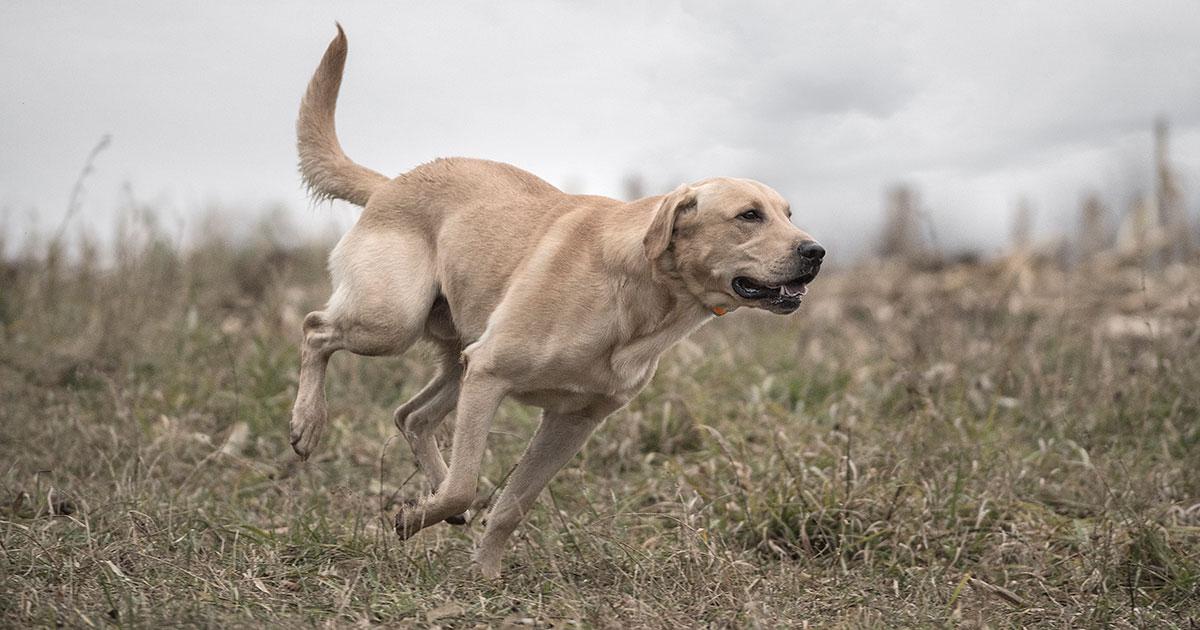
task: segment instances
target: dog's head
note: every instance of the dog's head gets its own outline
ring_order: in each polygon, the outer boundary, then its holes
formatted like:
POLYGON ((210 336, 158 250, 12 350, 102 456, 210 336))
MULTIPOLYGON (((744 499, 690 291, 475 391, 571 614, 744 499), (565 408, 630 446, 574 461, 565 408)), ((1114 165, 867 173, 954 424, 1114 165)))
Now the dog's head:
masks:
POLYGON ((752 179, 714 178, 682 186, 662 199, 644 239, 646 255, 653 264, 678 276, 690 291, 717 313, 739 306, 762 308, 775 313, 786 314, 797 310, 809 284, 818 273, 825 251, 810 235, 792 223, 789 205, 776 191, 752 179))

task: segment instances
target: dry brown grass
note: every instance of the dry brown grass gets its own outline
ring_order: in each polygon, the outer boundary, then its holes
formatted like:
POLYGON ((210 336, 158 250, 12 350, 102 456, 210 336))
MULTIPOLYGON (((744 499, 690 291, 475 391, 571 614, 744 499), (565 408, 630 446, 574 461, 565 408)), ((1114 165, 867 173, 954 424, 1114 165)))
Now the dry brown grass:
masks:
MULTIPOLYGON (((816 282, 805 306, 792 318, 740 313, 716 322, 671 352, 647 392, 605 424, 581 455, 552 483, 539 508, 514 538, 503 584, 482 583, 468 571, 471 537, 480 527, 437 527, 401 545, 386 524, 391 503, 419 488, 408 450, 396 440, 390 412, 431 373, 419 352, 398 360, 336 356, 330 374, 331 434, 314 460, 300 465, 286 446, 286 420, 294 390, 298 318, 326 297, 323 247, 233 246, 216 239, 184 255, 151 230, 147 238, 122 242, 112 266, 29 255, 5 265, 0 283, 0 485, 0 625, 260 625, 402 623, 471 627, 479 623, 602 626, 927 626, 932 625, 1194 627, 1200 616, 1200 278, 1195 268, 1060 271, 1004 262, 917 273, 878 264, 828 273, 816 282)), ((485 464, 484 489, 498 485, 533 430, 534 411, 508 404, 498 421, 485 464)))

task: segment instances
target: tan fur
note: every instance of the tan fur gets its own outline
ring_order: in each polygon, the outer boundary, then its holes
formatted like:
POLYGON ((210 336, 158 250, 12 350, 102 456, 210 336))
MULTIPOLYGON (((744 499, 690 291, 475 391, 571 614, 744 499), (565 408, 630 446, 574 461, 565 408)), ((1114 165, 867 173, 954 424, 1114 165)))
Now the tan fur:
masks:
POLYGON ((576 453, 595 426, 634 397, 650 379, 664 351, 718 313, 760 304, 739 297, 729 286, 738 275, 781 281, 796 274, 796 246, 812 238, 791 224, 786 202, 770 188, 750 180, 718 178, 681 186, 672 193, 626 203, 602 197, 565 194, 532 174, 503 163, 461 158, 435 160, 390 180, 350 161, 339 148, 332 117, 347 45, 340 27, 303 99, 298 125, 302 175, 315 194, 365 204, 363 215, 332 252, 330 266, 335 290, 326 309, 305 319, 298 393, 291 422, 292 446, 304 458, 317 446, 326 423, 324 373, 330 355, 341 348, 365 355, 398 355, 422 337, 434 343, 441 353, 441 371, 430 384, 396 411, 395 419, 435 492, 396 517, 396 529, 403 538, 442 520, 459 518, 475 499, 478 471, 492 417, 505 396, 544 408, 542 423, 492 510, 476 557, 484 576, 498 576, 505 542, 554 473, 576 453), (448 467, 433 437, 434 428, 453 410, 457 419, 448 467), (758 208, 764 220, 752 225, 736 218, 749 207, 758 208))
POLYGON ((348 43, 339 24, 338 35, 329 46, 316 73, 311 80, 303 99, 297 125, 298 147, 302 173, 309 190, 319 198, 340 198, 359 205, 365 205, 372 192, 381 184, 387 181, 386 177, 372 170, 353 163, 344 155, 336 136, 334 120, 336 101, 340 87, 348 43))

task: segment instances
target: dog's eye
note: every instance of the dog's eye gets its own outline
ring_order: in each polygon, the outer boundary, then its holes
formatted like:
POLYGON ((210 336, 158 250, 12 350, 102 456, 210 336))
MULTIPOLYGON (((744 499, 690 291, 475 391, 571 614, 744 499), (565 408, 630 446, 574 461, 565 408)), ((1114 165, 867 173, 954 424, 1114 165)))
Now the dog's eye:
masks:
POLYGON ((757 209, 749 209, 736 216, 737 218, 744 221, 757 222, 762 221, 762 216, 757 209))

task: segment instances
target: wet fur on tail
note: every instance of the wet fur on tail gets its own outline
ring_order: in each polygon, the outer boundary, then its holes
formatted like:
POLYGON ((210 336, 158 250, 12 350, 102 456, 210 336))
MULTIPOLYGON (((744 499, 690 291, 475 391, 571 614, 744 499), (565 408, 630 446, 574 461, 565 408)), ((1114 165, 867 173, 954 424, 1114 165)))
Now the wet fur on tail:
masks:
POLYGON ((334 117, 347 51, 347 40, 339 23, 336 36, 329 45, 303 96, 297 123, 297 139, 300 172, 310 195, 317 199, 341 199, 364 207, 374 190, 388 180, 385 176, 350 160, 343 152, 336 134, 334 117))

